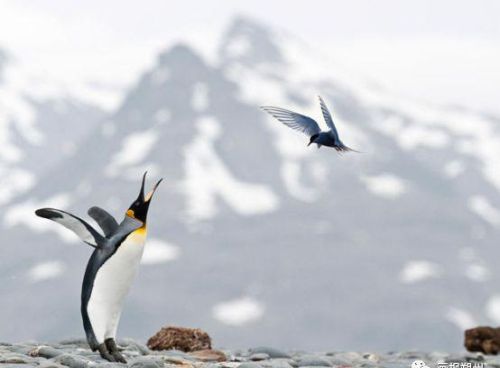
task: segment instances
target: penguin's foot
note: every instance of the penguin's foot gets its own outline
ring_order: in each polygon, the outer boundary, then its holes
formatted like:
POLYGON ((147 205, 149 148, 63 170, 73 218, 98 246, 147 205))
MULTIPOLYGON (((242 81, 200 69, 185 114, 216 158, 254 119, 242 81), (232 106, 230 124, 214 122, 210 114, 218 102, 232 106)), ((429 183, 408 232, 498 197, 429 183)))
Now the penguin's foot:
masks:
POLYGON ((125 359, 121 353, 114 339, 113 338, 109 338, 105 340, 105 344, 107 349, 117 362, 126 363, 127 363, 125 359))
POLYGON ((105 344, 103 343, 99 345, 97 350, 98 350, 102 358, 111 362, 115 362, 117 361, 115 357, 111 354, 109 353, 105 344))
POLYGON ((126 364, 127 362, 123 355, 118 351, 116 351, 111 353, 114 358, 116 361, 117 362, 124 363, 126 364))

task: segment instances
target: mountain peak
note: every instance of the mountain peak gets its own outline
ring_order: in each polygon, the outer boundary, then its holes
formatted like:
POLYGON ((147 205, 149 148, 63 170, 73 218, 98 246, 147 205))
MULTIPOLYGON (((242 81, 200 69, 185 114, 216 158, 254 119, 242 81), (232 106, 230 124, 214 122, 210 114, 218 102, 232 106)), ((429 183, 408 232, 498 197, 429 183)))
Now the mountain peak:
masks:
POLYGON ((220 57, 227 62, 237 61, 249 65, 253 65, 263 63, 283 63, 283 58, 279 46, 273 33, 264 25, 250 18, 242 16, 237 16, 229 26, 223 36, 219 49, 220 57))
POLYGON ((182 43, 178 43, 164 51, 159 55, 158 60, 158 65, 168 65, 180 63, 184 64, 185 62, 189 65, 196 64, 203 64, 202 58, 188 45, 182 43))

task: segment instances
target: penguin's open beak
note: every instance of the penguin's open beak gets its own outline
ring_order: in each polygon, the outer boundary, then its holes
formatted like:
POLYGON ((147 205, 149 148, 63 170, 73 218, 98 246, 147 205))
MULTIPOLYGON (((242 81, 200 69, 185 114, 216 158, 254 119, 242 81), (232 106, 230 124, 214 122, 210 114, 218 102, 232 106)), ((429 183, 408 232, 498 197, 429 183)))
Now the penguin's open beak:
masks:
POLYGON ((126 212, 126 215, 135 219, 145 222, 146 220, 148 210, 151 199, 156 190, 163 179, 160 179, 149 193, 144 194, 145 183, 147 172, 145 172, 143 176, 142 181, 141 187, 139 195, 135 201, 134 201, 126 212))
POLYGON ((144 193, 146 176, 147 174, 147 170, 143 175, 141 187, 139 196, 138 197, 138 201, 145 203, 150 202, 151 199, 157 188, 163 179, 162 177, 155 185, 152 190, 145 195, 144 193))
POLYGON ((144 198, 144 202, 150 202, 150 201, 153 196, 153 195, 161 182, 162 182, 163 178, 161 178, 154 186, 152 190, 149 192, 147 194, 144 198))

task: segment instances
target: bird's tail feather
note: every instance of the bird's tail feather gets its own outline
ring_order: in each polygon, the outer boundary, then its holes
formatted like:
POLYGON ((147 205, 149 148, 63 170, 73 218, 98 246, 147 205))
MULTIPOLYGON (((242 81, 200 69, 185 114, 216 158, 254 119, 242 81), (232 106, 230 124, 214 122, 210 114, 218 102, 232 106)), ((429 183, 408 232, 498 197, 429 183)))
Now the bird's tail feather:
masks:
POLYGON ((351 148, 343 144, 334 148, 340 153, 351 152, 363 153, 362 152, 351 148))

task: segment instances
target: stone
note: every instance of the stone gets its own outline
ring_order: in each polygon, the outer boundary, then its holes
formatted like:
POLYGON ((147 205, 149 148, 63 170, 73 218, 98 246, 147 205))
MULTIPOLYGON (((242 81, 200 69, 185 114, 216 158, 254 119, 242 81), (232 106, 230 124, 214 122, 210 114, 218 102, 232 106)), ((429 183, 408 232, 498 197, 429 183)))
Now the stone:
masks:
POLYGON ((0 357, 0 363, 3 364, 27 364, 32 362, 31 358, 25 355, 11 353, 0 357))
POLYGON ((43 368, 68 368, 58 363, 53 361, 54 360, 46 360, 42 362, 41 362, 38 367, 43 368))
POLYGON ((237 367, 240 368, 261 368, 263 367, 259 364, 254 362, 244 362, 237 367))
POLYGON ((258 347, 254 348, 248 350, 252 355, 262 353, 266 354, 271 358, 290 358, 290 355, 279 350, 274 348, 266 347, 258 347))
POLYGON ((365 359, 376 363, 380 361, 380 356, 376 354, 367 353, 369 354, 364 354, 363 357, 365 359))
POLYGON ((500 351, 500 328, 496 328, 484 326, 480 326, 478 327, 466 330, 464 334, 464 345, 467 350, 471 352, 481 352, 485 354, 493 355, 497 355, 500 351))
POLYGON ((89 360, 77 355, 69 354, 65 353, 65 354, 58 355, 57 357, 53 358, 53 361, 62 365, 72 368, 86 368, 89 362, 89 360))
POLYGON ((268 354, 264 353, 257 353, 253 354, 248 358, 252 361, 257 361, 266 360, 270 358, 270 356, 268 354))
POLYGON ((193 357, 200 361, 205 362, 222 362, 227 361, 227 357, 226 356, 223 352, 216 350, 207 349, 205 350, 200 350, 192 352, 189 353, 189 356, 193 357))
POLYGON ((36 349, 37 353, 36 357, 37 356, 38 356, 49 359, 52 358, 56 357, 62 354, 63 354, 63 352, 54 348, 50 346, 42 346, 36 349))
POLYGON ((290 359, 282 358, 277 358, 273 359, 265 360, 259 362, 259 364, 263 366, 265 368, 291 368, 295 366, 296 366, 296 362, 290 359))
POLYGON ((129 367, 132 368, 163 368, 163 364, 161 360, 156 358, 156 359, 152 357, 138 357, 133 360, 133 361, 129 362, 129 367))
POLYGON ((201 350, 211 350, 211 339, 208 334, 200 329, 185 328, 179 327, 167 327, 162 329, 149 339, 147 343, 148 348, 152 350, 167 350, 174 349, 186 352, 191 352, 201 350))
POLYGON ((306 356, 299 358, 297 361, 299 367, 328 367, 332 366, 332 363, 327 359, 320 356, 318 356, 306 355, 306 356))
POLYGON ((119 340, 117 343, 119 348, 126 347, 127 350, 135 350, 142 355, 147 355, 151 353, 151 352, 148 348, 148 347, 133 340, 134 339, 130 339, 124 338, 126 339, 119 340))

